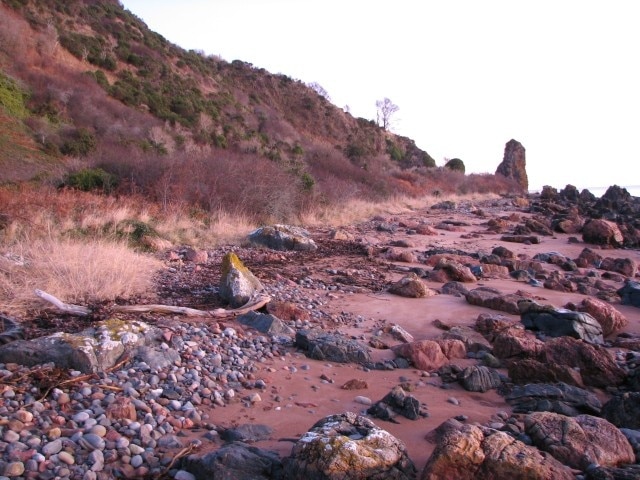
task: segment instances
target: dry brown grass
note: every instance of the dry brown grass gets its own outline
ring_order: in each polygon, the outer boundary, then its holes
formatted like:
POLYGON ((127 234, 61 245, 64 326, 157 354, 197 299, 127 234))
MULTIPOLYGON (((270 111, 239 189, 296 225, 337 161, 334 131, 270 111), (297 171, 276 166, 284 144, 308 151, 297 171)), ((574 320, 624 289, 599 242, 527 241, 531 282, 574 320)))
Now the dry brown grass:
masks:
POLYGON ((143 294, 151 288, 153 275, 162 267, 162 262, 147 254, 136 253, 124 244, 104 241, 93 241, 89 243, 81 241, 54 239, 47 239, 16 244, 0 258, 0 299, 3 309, 13 314, 20 314, 44 304, 34 294, 34 289, 41 289, 68 303, 83 304, 94 302, 111 301, 117 298, 130 298, 143 294))

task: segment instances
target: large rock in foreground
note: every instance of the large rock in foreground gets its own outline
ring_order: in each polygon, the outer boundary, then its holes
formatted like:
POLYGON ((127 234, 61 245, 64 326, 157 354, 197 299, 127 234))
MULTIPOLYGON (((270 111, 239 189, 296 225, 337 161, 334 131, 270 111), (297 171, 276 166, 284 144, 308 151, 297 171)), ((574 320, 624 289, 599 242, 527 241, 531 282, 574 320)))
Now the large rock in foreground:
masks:
POLYGON ((624 239, 622 232, 616 223, 601 219, 590 219, 584 224, 582 232, 583 241, 587 243, 613 247, 617 247, 622 246, 624 239))
POLYGON ((282 464, 277 454, 254 447, 241 442, 234 442, 223 446, 218 450, 201 455, 190 455, 183 463, 183 469, 194 475, 198 479, 227 480, 277 480, 282 479, 282 464))
POLYGON ((20 340, 14 341, 0 347, 0 363, 16 363, 30 367, 36 365, 53 362, 59 368, 77 370, 83 373, 88 373, 105 370, 113 366, 123 354, 145 345, 153 344, 160 336, 159 330, 143 322, 112 319, 100 322, 94 327, 76 334, 71 334, 59 332, 51 335, 30 340, 20 340))
POLYGON ((584 471, 593 463, 604 466, 616 466, 635 462, 635 455, 629 442, 621 431, 605 419, 589 415, 582 415, 571 417, 549 412, 537 412, 529 415, 524 419, 526 433, 532 438, 535 445, 548 452, 564 464, 584 471))
POLYGON ((287 225, 277 224, 276 225, 261 227, 250 233, 247 239, 252 243, 276 250, 312 251, 317 249, 315 242, 311 239, 308 231, 300 227, 287 225))
POLYGON ((535 448, 526 445, 504 432, 498 432, 472 425, 449 420, 436 429, 438 435, 436 447, 420 477, 421 480, 467 480, 490 479, 529 480, 571 480, 575 478, 570 469, 552 457, 544 454, 535 448))
POLYGON ((221 269, 221 276, 219 288, 219 294, 221 298, 229 303, 234 309, 242 306, 263 289, 262 284, 249 270, 242 262, 235 253, 229 252, 223 257, 221 269))
POLYGON ((415 478, 415 466, 409 458, 404 444, 386 431, 378 427, 368 418, 348 412, 326 417, 319 421, 293 445, 291 456, 284 460, 284 478, 291 479, 320 480, 359 480, 363 479, 374 480, 407 480, 415 478))

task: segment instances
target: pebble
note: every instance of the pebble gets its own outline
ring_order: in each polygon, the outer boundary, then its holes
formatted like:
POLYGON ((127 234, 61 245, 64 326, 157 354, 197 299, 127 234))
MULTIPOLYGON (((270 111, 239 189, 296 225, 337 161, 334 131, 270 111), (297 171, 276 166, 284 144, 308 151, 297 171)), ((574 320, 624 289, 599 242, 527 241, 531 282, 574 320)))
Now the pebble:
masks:
POLYGON ((354 398, 354 402, 360 404, 368 406, 372 405, 372 400, 369 398, 365 396, 357 396, 354 398))
POLYGON ((62 451, 58 453, 58 460, 68 465, 72 465, 75 463, 75 459, 73 455, 68 452, 64 451, 62 451))

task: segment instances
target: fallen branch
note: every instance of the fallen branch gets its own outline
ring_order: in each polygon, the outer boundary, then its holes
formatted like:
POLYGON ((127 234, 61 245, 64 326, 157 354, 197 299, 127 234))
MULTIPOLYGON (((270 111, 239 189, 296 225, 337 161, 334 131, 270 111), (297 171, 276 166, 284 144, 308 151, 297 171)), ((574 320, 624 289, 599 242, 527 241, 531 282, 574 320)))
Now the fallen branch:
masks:
MULTIPOLYGON (((204 317, 223 318, 242 314, 260 309, 270 301, 271 297, 267 295, 260 294, 252 298, 244 305, 235 309, 228 309, 220 308, 212 310, 200 310, 191 308, 158 304, 144 305, 118 305, 113 307, 114 311, 132 313, 146 313, 150 312, 179 314, 192 317, 204 317)), ((92 311, 86 307, 64 303, 54 296, 41 290, 35 289, 35 295, 52 304, 63 313, 80 316, 88 316, 92 311)))
POLYGON ((148 312, 181 314, 187 316, 192 316, 222 318, 242 314, 260 309, 270 301, 271 297, 267 295, 259 295, 249 300, 244 306, 234 309, 228 309, 220 308, 213 310, 201 310, 185 307, 174 306, 158 304, 146 305, 140 305, 118 306, 114 307, 114 311, 125 312, 145 313, 148 312))
POLYGON ((79 316, 86 316, 90 314, 91 310, 86 307, 81 306, 77 305, 69 304, 63 302, 56 297, 48 293, 38 289, 35 289, 35 294, 42 299, 52 304, 59 310, 64 313, 79 316))

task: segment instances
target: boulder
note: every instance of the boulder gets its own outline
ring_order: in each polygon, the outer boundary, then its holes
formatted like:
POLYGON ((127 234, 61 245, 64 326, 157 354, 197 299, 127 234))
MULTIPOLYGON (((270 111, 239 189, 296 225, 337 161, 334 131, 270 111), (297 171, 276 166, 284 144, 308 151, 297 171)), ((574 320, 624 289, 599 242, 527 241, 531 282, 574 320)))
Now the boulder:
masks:
POLYGON ((287 225, 277 224, 276 225, 261 227, 248 234, 248 238, 251 243, 269 248, 275 250, 313 251, 317 249, 316 243, 311 239, 308 231, 300 227, 287 225))
POLYGON ((389 287, 389 292, 396 295, 411 298, 422 298, 432 296, 436 294, 435 291, 427 287, 421 279, 414 273, 410 273, 389 287))
POLYGON ((624 237, 617 224, 613 222, 601 219, 589 219, 584 225, 582 231, 582 238, 585 243, 614 247, 619 247, 623 245, 624 237))
POLYGON ((284 478, 291 479, 320 480, 354 480, 358 479, 383 480, 407 480, 415 478, 416 471, 414 465, 407 455, 406 446, 399 440, 367 418, 350 412, 325 417, 319 421, 294 444, 290 456, 284 459, 284 478))
POLYGON ((552 457, 544 455, 535 448, 526 445, 504 432, 498 432, 473 425, 463 424, 450 419, 436 429, 437 441, 435 449, 420 475, 420 480, 466 480, 489 479, 534 480, 573 480, 574 476, 571 470, 552 457))
MULTIPOLYGON (((486 338, 477 331, 467 326, 453 326, 441 335, 441 338, 445 340, 458 340, 462 342, 466 351, 472 352, 476 353, 480 351, 492 352, 492 346, 486 338)), ((445 352, 446 356, 449 358, 454 358, 453 356, 445 352)), ((440 341, 441 346, 442 348, 442 343, 440 341)))
POLYGON ((615 467, 595 466, 587 470, 585 480, 636 480, 640 478, 640 464, 634 464, 630 465, 626 465, 619 467, 615 467))
POLYGON ((295 330, 285 324, 282 320, 271 314, 265 314, 253 311, 239 316, 235 319, 241 324, 253 328, 258 331, 270 335, 289 335, 293 336, 295 334, 295 330))
POLYGON ((585 471, 590 465, 595 464, 603 466, 616 466, 635 462, 635 455, 629 441, 619 429, 605 419, 589 415, 581 415, 570 417, 550 412, 535 412, 526 416, 524 420, 525 430, 537 447, 548 452, 565 465, 585 471))
POLYGON ((493 346, 493 355, 500 359, 511 359, 532 357, 536 357, 542 350, 544 343, 540 340, 536 338, 534 334, 519 327, 513 326, 501 331, 494 337, 493 346))
POLYGON ((401 386, 396 386, 384 397, 369 408, 366 412, 376 418, 393 421, 396 414, 401 415, 408 419, 415 420, 421 416, 421 405, 419 400, 405 391, 401 386))
POLYGON ((524 192, 528 192, 528 179, 526 169, 526 161, 525 148, 517 141, 513 139, 506 143, 502 162, 498 166, 495 173, 514 180, 524 192))
POLYGON ((220 434, 221 439, 227 442, 232 442, 236 441, 248 443, 269 439, 273 433, 273 429, 267 425, 257 424, 244 424, 223 430, 220 434))
POLYGON ((512 406, 514 413, 526 413, 538 411, 545 411, 558 413, 568 416, 576 416, 582 414, 599 415, 602 405, 598 397, 594 394, 581 388, 562 383, 551 384, 533 383, 521 386, 514 386, 510 392, 505 396, 505 400, 512 406))
POLYGON ((449 359, 458 358, 460 359, 467 358, 467 350, 465 344, 461 340, 450 338, 436 338, 435 341, 437 342, 445 356, 449 359))
POLYGON ((40 337, 30 340, 16 340, 0 347, 0 363, 16 363, 27 366, 53 362, 56 366, 65 369, 73 369, 85 373, 103 371, 113 366, 125 352, 131 352, 141 346, 154 344, 160 337, 160 331, 143 322, 113 319, 100 322, 93 327, 76 334, 58 332, 48 336, 40 337))
POLYGON ((476 276, 472 273, 470 268, 454 260, 443 258, 435 265, 434 270, 440 270, 445 272, 447 278, 452 281, 457 281, 465 283, 472 283, 477 281, 476 276))
POLYGON ((548 305, 541 305, 529 299, 525 299, 518 302, 518 306, 520 313, 522 323, 526 329, 540 332, 547 336, 552 337, 568 336, 584 340, 590 343, 601 344, 604 342, 602 332, 602 328, 595 318, 584 312, 577 312, 565 309, 555 308, 548 305))
POLYGON ((259 281, 233 252, 229 252, 223 257, 221 269, 221 276, 219 288, 219 294, 221 298, 229 303, 234 308, 238 308, 245 304, 260 291, 264 288, 259 281))
POLYGON ((619 428, 625 428, 629 429, 640 430, 640 392, 626 392, 621 395, 615 396, 605 403, 602 409, 601 416, 619 428))
POLYGON ((640 307, 640 282, 634 281, 626 281, 624 286, 617 291, 617 294, 620 296, 622 305, 631 305, 635 307, 640 307))
POLYGON ((475 365, 466 367, 458 376, 458 380, 465 390, 475 392, 485 392, 492 389, 497 388, 502 385, 502 381, 497 371, 491 368, 484 366, 479 366, 475 365))
POLYGON ((602 256, 593 250, 589 248, 584 248, 575 261, 576 265, 581 268, 595 267, 598 268, 602 261, 602 256))
POLYGON ((614 272, 619 273, 629 278, 634 278, 638 271, 637 263, 633 259, 627 258, 619 258, 605 257, 600 264, 600 269, 614 272))
POLYGON ((519 385, 531 383, 556 383, 561 382, 580 387, 584 387, 584 383, 579 371, 567 365, 551 364, 544 363, 532 358, 514 360, 508 365, 508 375, 512 382, 519 385))
POLYGON ((226 480, 285 480, 282 471, 282 464, 278 454, 245 444, 241 442, 234 442, 222 446, 220 449, 203 454, 196 454, 190 455, 182 461, 182 469, 190 473, 199 479, 226 480))
POLYGON ((591 344, 569 337, 560 337, 546 341, 538 358, 541 362, 549 364, 565 365, 579 370, 584 385, 604 388, 621 385, 624 381, 626 376, 624 369, 617 364, 613 355, 604 346, 591 344))
POLYGON ((469 291, 464 297, 469 304, 502 311, 513 314, 519 314, 518 303, 519 301, 526 298, 518 294, 504 294, 496 289, 489 287, 479 287, 469 291))
POLYGON ((296 346, 302 349, 309 358, 326 361, 331 361, 341 363, 365 363, 371 361, 370 350, 364 345, 357 341, 343 335, 335 333, 327 333, 321 330, 297 330, 295 338, 295 342, 296 346))
POLYGON ((588 297, 583 299, 582 303, 578 305, 578 310, 585 312, 589 314, 598 321, 602 328, 603 336, 608 336, 622 329, 628 325, 628 320, 622 313, 609 304, 600 300, 590 297, 588 297))
POLYGON ((411 362, 415 367, 421 370, 430 372, 436 370, 447 363, 448 359, 443 352, 439 344, 433 340, 422 340, 403 344, 392 347, 392 351, 398 356, 405 358, 411 362))

